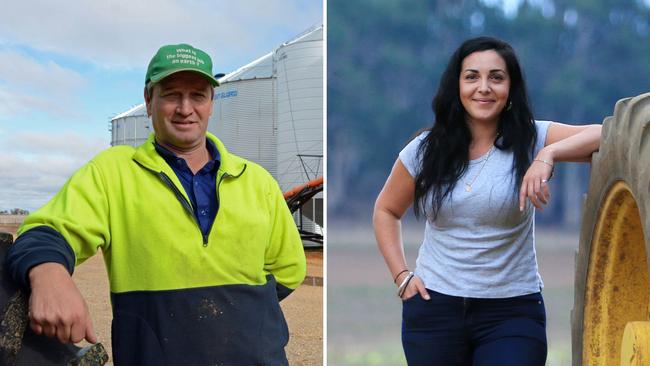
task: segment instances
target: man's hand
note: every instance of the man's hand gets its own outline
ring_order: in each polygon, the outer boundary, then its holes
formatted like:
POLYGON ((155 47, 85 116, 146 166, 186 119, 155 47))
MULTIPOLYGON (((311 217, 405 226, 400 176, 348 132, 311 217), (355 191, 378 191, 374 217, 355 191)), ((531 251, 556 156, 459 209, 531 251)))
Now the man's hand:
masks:
POLYGON ((63 265, 56 263, 43 263, 32 268, 29 272, 29 278, 32 290, 29 303, 30 328, 38 335, 43 334, 49 337, 56 337, 63 343, 78 343, 84 338, 91 343, 97 342, 94 332, 91 318, 86 304, 70 275, 63 265))

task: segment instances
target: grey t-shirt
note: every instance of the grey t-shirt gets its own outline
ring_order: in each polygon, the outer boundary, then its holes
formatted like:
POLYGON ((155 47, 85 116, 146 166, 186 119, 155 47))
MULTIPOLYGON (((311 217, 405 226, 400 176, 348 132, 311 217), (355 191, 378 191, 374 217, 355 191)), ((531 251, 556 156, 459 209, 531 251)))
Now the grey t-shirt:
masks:
MULTIPOLYGON (((513 152, 492 148, 491 152, 469 162, 468 168, 451 193, 443 202, 436 219, 427 218, 423 243, 420 248, 414 273, 421 278, 428 289, 454 296, 484 298, 501 298, 523 295, 540 291, 543 285, 537 266, 534 235, 534 207, 528 200, 523 212, 519 211, 518 191, 514 191, 513 152), (471 182, 471 191, 466 191, 465 184, 471 182)), ((421 168, 421 159, 417 154, 418 146, 428 132, 424 132, 408 144, 399 154, 399 159, 414 178, 421 168)), ((536 121, 537 136, 533 157, 544 147, 549 121, 536 121)))

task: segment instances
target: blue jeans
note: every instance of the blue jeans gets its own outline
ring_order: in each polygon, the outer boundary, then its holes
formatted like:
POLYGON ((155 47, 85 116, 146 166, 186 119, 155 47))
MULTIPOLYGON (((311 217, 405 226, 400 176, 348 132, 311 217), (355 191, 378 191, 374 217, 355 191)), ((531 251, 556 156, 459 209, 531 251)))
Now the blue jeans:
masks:
POLYGON ((520 365, 533 366, 546 364, 547 346, 545 326, 546 322, 544 303, 541 293, 537 293, 509 298, 489 299, 466 298, 451 296, 428 290, 431 299, 427 301, 417 294, 403 302, 402 342, 408 365, 413 366, 428 365, 497 366, 520 365))

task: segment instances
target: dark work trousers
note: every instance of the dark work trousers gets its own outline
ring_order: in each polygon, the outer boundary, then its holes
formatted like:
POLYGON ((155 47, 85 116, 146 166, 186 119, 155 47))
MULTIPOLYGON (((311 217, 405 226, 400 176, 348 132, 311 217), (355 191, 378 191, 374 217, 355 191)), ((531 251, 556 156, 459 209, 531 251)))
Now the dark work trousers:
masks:
POLYGON ((403 302, 402 342, 406 357, 409 366, 457 366, 523 366, 543 366, 546 360, 547 346, 545 326, 546 322, 545 308, 541 293, 537 293, 508 298, 490 299, 467 298, 451 296, 428 290, 431 300, 423 300, 419 293, 403 302))

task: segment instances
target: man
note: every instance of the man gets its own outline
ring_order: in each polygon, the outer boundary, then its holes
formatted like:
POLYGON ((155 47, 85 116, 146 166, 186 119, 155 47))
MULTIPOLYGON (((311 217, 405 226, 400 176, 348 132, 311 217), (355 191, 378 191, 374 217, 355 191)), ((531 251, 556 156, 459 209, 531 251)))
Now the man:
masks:
POLYGON ((187 44, 162 46, 151 61, 147 70, 144 95, 148 114, 152 119, 155 133, 140 147, 117 146, 104 151, 75 173, 56 196, 42 208, 26 218, 8 255, 7 264, 13 279, 31 287, 30 324, 35 333, 57 338, 63 342, 96 341, 86 304, 70 277, 75 266, 102 249, 109 277, 113 312, 112 334, 113 358, 116 365, 287 365, 284 347, 288 341, 288 329, 278 302, 301 283, 305 274, 305 259, 299 234, 277 184, 262 167, 229 153, 216 137, 206 132, 217 80, 212 76, 212 61, 206 53, 187 44))

